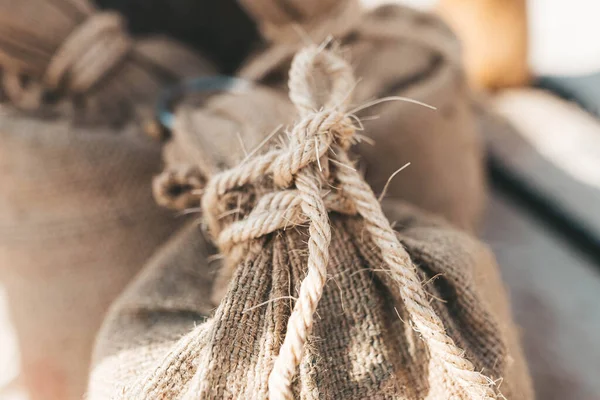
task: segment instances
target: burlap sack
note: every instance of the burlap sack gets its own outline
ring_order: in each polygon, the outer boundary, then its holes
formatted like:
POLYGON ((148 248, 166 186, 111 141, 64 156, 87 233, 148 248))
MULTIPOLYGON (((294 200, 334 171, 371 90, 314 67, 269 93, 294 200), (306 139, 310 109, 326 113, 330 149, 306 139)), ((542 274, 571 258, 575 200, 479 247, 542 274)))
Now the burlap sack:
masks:
POLYGON ((157 207, 153 200, 149 183, 161 166, 160 145, 144 135, 140 122, 152 111, 153 103, 161 88, 184 77, 212 73, 210 63, 190 53, 178 44, 166 39, 133 40, 122 31, 115 14, 93 14, 87 2, 50 1, 4 1, 0 6, 0 65, 2 69, 2 92, 6 97, 0 108, 0 281, 8 294, 10 311, 20 343, 22 378, 33 399, 80 399, 85 389, 93 339, 108 306, 156 248, 183 221, 157 207), (111 57, 110 50, 118 43, 128 44, 113 65, 104 62, 111 57), (48 70, 62 70, 60 79, 48 70))
MULTIPOLYGON (((113 306, 96 344, 95 363, 88 395, 90 400, 110 398, 142 381, 146 377, 169 366, 174 368, 165 380, 172 384, 147 395, 147 399, 176 398, 186 390, 195 371, 198 348, 192 348, 179 359, 168 355, 179 350, 214 318, 216 304, 210 301, 216 266, 208 262, 213 251, 197 225, 191 225, 177 235, 155 255, 144 271, 113 306)), ((355 243, 345 244, 348 240, 345 224, 357 224, 357 220, 338 222, 341 237, 332 246, 338 246, 329 273, 330 278, 318 310, 320 316, 314 328, 312 362, 302 376, 309 386, 318 381, 317 397, 305 392, 303 398, 361 399, 372 397, 401 399, 448 398, 428 391, 427 365, 419 336, 407 323, 401 307, 397 307, 375 273, 361 271, 372 255, 359 253, 355 243), (376 391, 388 387, 387 396, 376 391)), ((389 219, 395 221, 399 237, 414 261, 419 263, 425 281, 438 274, 445 276, 429 282, 426 289, 433 296, 445 299, 457 292, 474 296, 471 300, 440 303, 456 320, 452 330, 456 338, 464 334, 482 356, 481 367, 494 365, 494 371, 504 378, 499 388, 507 399, 533 399, 529 377, 494 259, 489 250, 472 238, 451 228, 445 223, 401 203, 389 203, 386 211, 389 219)), ((244 311, 271 299, 297 294, 294 289, 303 274, 304 265, 293 253, 298 250, 293 240, 306 240, 296 232, 289 238, 278 237, 257 265, 249 265, 238 271, 230 289, 229 317, 219 323, 218 340, 211 344, 217 367, 223 371, 222 381, 212 380, 216 392, 195 398, 266 398, 265 382, 258 383, 269 371, 261 353, 269 346, 268 333, 280 336, 292 303, 286 298, 250 311, 244 311), (289 282, 287 269, 289 264, 296 278, 289 282)))
POLYGON ((99 336, 88 395, 89 399, 304 398, 474 399, 499 397, 501 393, 511 399, 532 399, 529 379, 493 258, 480 243, 436 220, 432 221, 416 210, 396 202, 387 215, 399 231, 394 234, 376 198, 345 155, 358 126, 346 111, 349 91, 356 85, 348 63, 332 52, 312 46, 297 54, 290 73, 290 97, 301 118, 289 131, 289 140, 250 153, 237 167, 232 166, 231 146, 207 144, 222 141, 223 124, 209 124, 218 112, 210 103, 204 116, 199 110, 195 118, 204 122, 203 129, 189 132, 184 125, 176 126, 173 141, 166 153, 171 168, 155 182, 155 192, 162 203, 174 207, 189 207, 201 198, 202 217, 224 258, 216 274, 207 265, 212 251, 198 226, 188 227, 167 244, 114 305, 99 336))
MULTIPOLYGON (((337 2, 347 6, 349 11, 335 13, 321 26, 307 31, 306 35, 317 44, 332 32, 342 45, 344 57, 353 65, 359 80, 354 91, 353 106, 359 107, 373 100, 397 95, 430 104, 438 110, 400 101, 390 101, 364 109, 356 114, 362 119, 369 141, 358 145, 356 149, 366 170, 366 179, 377 192, 381 191, 390 176, 398 169, 410 161, 411 165, 394 179, 388 193, 390 197, 405 199, 429 211, 442 215, 457 226, 471 231, 476 229, 485 204, 485 184, 483 162, 483 145, 471 108, 470 95, 460 61, 460 52, 457 39, 437 17, 399 6, 384 6, 362 15, 352 2, 337 2), (348 13, 358 14, 359 18, 349 17, 348 13)), ((293 54, 308 40, 297 34, 288 36, 258 54, 241 69, 241 76, 286 90, 287 71, 293 54)))
POLYGON ((173 82, 184 76, 196 76, 199 71, 213 70, 211 65, 182 46, 162 37, 154 37, 138 40, 132 39, 126 32, 125 22, 121 16, 113 12, 95 12, 87 0, 59 0, 50 2, 41 0, 3 2, 0 6, 0 64, 2 71, 2 93, 13 105, 22 109, 60 112, 79 122, 89 122, 113 125, 132 119, 133 105, 142 102, 153 104, 156 96, 166 83, 173 82))

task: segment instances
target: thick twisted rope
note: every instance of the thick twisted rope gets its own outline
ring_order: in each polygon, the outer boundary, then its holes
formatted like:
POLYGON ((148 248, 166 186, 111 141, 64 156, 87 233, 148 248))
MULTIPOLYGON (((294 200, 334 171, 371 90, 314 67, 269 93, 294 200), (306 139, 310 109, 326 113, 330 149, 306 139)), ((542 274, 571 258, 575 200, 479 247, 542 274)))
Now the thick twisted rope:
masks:
POLYGON ((288 321, 286 334, 268 381, 270 399, 293 399, 292 386, 292 379, 301 360, 308 337, 312 330, 314 315, 325 286, 327 278, 327 268, 329 261, 329 246, 331 238, 331 230, 327 212, 323 201, 320 196, 319 178, 316 173, 310 170, 304 170, 296 177, 296 185, 302 198, 301 205, 302 212, 307 216, 310 222, 309 231, 307 273, 300 286, 299 296, 288 321))
POLYGON ((51 88, 57 88, 62 85, 69 91, 75 93, 82 93, 88 90, 109 71, 122 61, 124 57, 131 50, 131 40, 126 33, 122 17, 116 12, 100 12, 92 15, 72 32, 52 57, 45 73, 44 83, 51 88))
MULTIPOLYGON (((275 361, 268 383, 269 396, 270 400, 293 399, 292 379, 301 360, 308 337, 312 329, 314 314, 326 284, 329 255, 328 249, 331 238, 331 230, 325 206, 321 199, 318 186, 320 177, 314 172, 315 164, 312 169, 301 169, 296 178, 296 186, 302 195, 302 211, 310 219, 308 250, 308 272, 301 284, 299 297, 289 318, 285 337, 278 356, 275 361)), ((340 115, 338 109, 343 106, 345 101, 353 87, 353 75, 351 70, 338 58, 327 52, 312 47, 298 53, 292 64, 289 81, 290 98, 304 119, 310 119, 321 106, 332 115, 340 115), (310 74, 320 68, 330 80, 331 88, 323 104, 316 104, 315 86, 310 84, 310 74)), ((296 148, 301 142, 301 136, 293 135, 291 146, 296 148)), ((342 125, 340 130, 353 135, 353 129, 342 125)), ((339 131, 337 137, 348 144, 351 136, 339 136, 339 131)), ((325 154, 319 154, 315 161, 321 160, 325 154)), ((342 124, 345 119, 340 119, 338 124, 342 124)))
POLYGON ((410 257, 398 240, 370 187, 352 166, 346 152, 353 138, 354 128, 350 118, 344 111, 355 83, 351 68, 345 61, 330 51, 312 46, 299 52, 293 60, 289 78, 290 98, 297 108, 302 119, 291 131, 289 147, 272 150, 232 169, 213 176, 203 190, 202 207, 207 224, 221 250, 230 254, 235 246, 291 225, 309 222, 307 274, 301 283, 299 296, 288 321, 286 334, 268 380, 269 399, 293 399, 292 382, 313 326, 315 312, 326 283, 331 233, 327 210, 334 210, 348 214, 358 213, 364 220, 367 230, 379 248, 393 278, 398 283, 400 295, 416 330, 420 332, 429 349, 431 358, 446 370, 448 378, 463 390, 467 399, 496 399, 490 379, 475 371, 472 364, 446 333, 442 321, 431 306, 410 257), (218 212, 219 199, 229 191, 262 181, 269 176, 280 190, 264 195, 245 219, 221 228, 218 212), (337 193, 322 193, 322 186, 329 178, 329 159, 347 167, 336 168, 335 174, 340 184, 337 193), (323 88, 314 84, 313 78, 318 74, 328 77, 329 89, 322 93, 323 88))
MULTIPOLYGON (((302 205, 304 200, 299 190, 287 190, 264 195, 249 215, 243 220, 235 222, 221 231, 216 241, 220 249, 227 252, 235 246, 266 235, 288 227, 299 225, 310 221, 309 216, 303 212, 302 205)), ((349 215, 356 215, 354 204, 334 193, 332 192, 320 196, 327 210, 349 215)))
POLYGON ((12 103, 24 109, 38 109, 41 103, 43 95, 48 89, 53 90, 61 89, 72 94, 81 94, 89 90, 99 81, 123 61, 130 51, 132 44, 131 38, 127 35, 123 18, 117 12, 100 12, 90 16, 87 20, 75 28, 58 48, 51 58, 45 70, 42 82, 31 82, 27 85, 23 85, 19 70, 7 69, 3 74, 0 82, 6 95, 10 98, 12 103))
MULTIPOLYGON (((356 171, 348 169, 338 171, 337 176, 348 196, 354 201, 358 213, 363 217, 367 230, 378 247, 392 277, 398 284, 400 291, 400 295, 408 312, 416 330, 420 333, 427 344, 431 357, 439 362, 446 370, 450 378, 460 385, 471 399, 496 399, 490 379, 475 370, 471 362, 464 357, 464 351, 458 348, 450 336, 446 334, 442 321, 432 308, 409 255, 398 240, 389 222, 384 215, 379 202, 369 186, 356 171)), ((339 150, 338 155, 340 162, 349 163, 347 155, 339 150)))
MULTIPOLYGON (((354 132, 353 124, 344 113, 337 111, 345 102, 354 84, 352 72, 341 59, 315 48, 310 48, 297 56, 290 75, 296 75, 297 79, 290 79, 290 91, 292 100, 300 111, 302 119, 292 130, 288 148, 271 151, 235 168, 212 177, 207 186, 202 198, 202 206, 208 226, 223 251, 229 250, 231 243, 267 233, 285 224, 292 224, 301 218, 309 222, 307 273, 300 286, 298 299, 288 321, 287 332, 269 378, 269 395, 271 399, 291 399, 293 395, 291 383, 302 357, 305 346, 312 329, 316 309, 326 283, 331 231, 327 209, 321 192, 325 174, 320 161, 326 162, 327 154, 335 141, 347 148, 354 132), (288 206, 281 212, 261 215, 253 213, 241 226, 235 225, 221 233, 217 210, 220 196, 234 188, 258 181, 269 175, 275 184, 284 189, 295 183, 297 200, 284 196, 271 198, 269 202, 288 206), (331 80, 331 95, 320 105, 316 103, 314 89, 309 83, 309 74, 318 68, 331 80), (316 111, 322 105, 323 111, 316 111)), ((255 211, 265 210, 265 204, 259 204, 255 211)))

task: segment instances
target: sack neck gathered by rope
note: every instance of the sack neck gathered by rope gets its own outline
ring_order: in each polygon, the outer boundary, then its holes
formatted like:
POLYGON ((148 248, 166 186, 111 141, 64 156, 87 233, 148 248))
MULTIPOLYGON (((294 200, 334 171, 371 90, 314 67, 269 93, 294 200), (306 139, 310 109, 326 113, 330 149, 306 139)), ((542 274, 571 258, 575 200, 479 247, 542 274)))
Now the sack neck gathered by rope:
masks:
POLYGON ((91 15, 82 23, 74 29, 53 54, 45 68, 45 72, 40 80, 33 80, 24 86, 21 71, 6 68, 2 78, 4 91, 13 104, 25 109, 35 109, 40 107, 44 92, 58 91, 72 95, 86 93, 123 61, 131 51, 132 41, 126 32, 123 18, 117 12, 100 12, 91 15))
POLYGON ((44 81, 51 89, 63 88, 70 93, 83 93, 87 91, 117 65, 122 62, 131 49, 132 42, 125 30, 125 24, 123 19, 117 12, 101 12, 92 15, 82 24, 76 28, 55 53, 47 68, 44 81))
POLYGON ((432 307, 409 255, 400 243, 372 190, 353 166, 346 152, 356 139, 355 117, 346 111, 356 82, 350 65, 333 51, 315 46, 310 46, 298 52, 293 61, 289 75, 289 96, 299 113, 300 121, 289 131, 289 143, 244 161, 238 166, 210 177, 206 183, 197 169, 188 169, 183 173, 167 172, 155 181, 155 196, 162 205, 187 204, 171 190, 173 184, 183 185, 190 189, 186 195, 202 193, 201 206, 205 222, 222 253, 238 262, 235 250, 267 234, 295 225, 308 223, 309 238, 308 243, 307 273, 300 286, 299 294, 287 324, 286 334, 269 376, 268 387, 269 399, 293 399, 292 383, 313 326, 316 309, 326 284, 331 230, 328 211, 360 216, 387 266, 389 274, 398 285, 397 289, 413 325, 427 344, 431 360, 444 370, 449 381, 463 389, 464 399, 497 399, 492 381, 474 368, 463 352, 446 333, 443 323, 432 307), (250 185, 260 187, 268 187, 245 218, 223 227, 219 205, 226 194, 250 185))

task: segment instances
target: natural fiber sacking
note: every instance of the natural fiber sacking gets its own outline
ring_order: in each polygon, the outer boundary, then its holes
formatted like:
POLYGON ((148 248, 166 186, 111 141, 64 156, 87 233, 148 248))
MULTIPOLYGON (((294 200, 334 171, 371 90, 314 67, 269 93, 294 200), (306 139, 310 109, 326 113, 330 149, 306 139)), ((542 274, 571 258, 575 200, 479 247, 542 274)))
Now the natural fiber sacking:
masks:
POLYGON ((354 62, 356 75, 362 77, 356 88, 355 101, 358 105, 369 100, 390 96, 401 96, 434 105, 436 110, 398 101, 387 103, 364 110, 359 116, 368 119, 364 123, 365 133, 374 141, 374 145, 362 144, 356 148, 366 166, 366 179, 376 191, 380 191, 392 173, 408 162, 412 163, 392 180, 387 197, 404 199, 426 210, 443 216, 460 228, 475 232, 481 217, 485 202, 485 182, 483 141, 471 105, 471 98, 461 65, 457 58, 460 53, 457 40, 443 23, 432 16, 408 9, 393 7, 382 7, 369 15, 358 29, 359 38, 349 59, 354 62), (370 115, 376 119, 368 120, 370 115))
MULTIPOLYGON (((99 337, 89 393, 90 400, 110 398, 125 389, 139 388, 154 372, 169 371, 144 395, 123 395, 126 399, 180 398, 189 390, 192 377, 200 368, 205 369, 210 386, 190 398, 215 399, 266 399, 266 380, 283 335, 292 304, 285 296, 294 295, 304 273, 306 233, 289 229, 264 241, 261 255, 247 258, 237 270, 225 298, 216 312, 210 298, 216 265, 206 262, 211 250, 198 226, 190 226, 165 245, 114 306, 99 337)), ((308 350, 300 367, 295 388, 301 399, 354 399, 377 398, 404 399, 449 399, 448 394, 428 392, 439 371, 429 363, 419 334, 412 329, 402 308, 381 284, 387 279, 384 272, 365 271, 367 265, 380 266, 383 262, 371 251, 372 243, 357 236, 362 230, 360 221, 334 215, 331 269, 308 350)), ((467 351, 477 368, 504 379, 499 388, 508 399, 533 399, 528 374, 494 259, 488 250, 474 239, 449 227, 441 221, 400 203, 387 205, 387 217, 396 222, 399 237, 420 270, 435 307, 450 321, 449 332, 467 351), (451 299, 444 303, 434 298, 451 299), (444 275, 430 281, 437 274, 444 275)))
POLYGON ((174 230, 178 223, 171 214, 164 212, 154 204, 148 182, 158 171, 160 158, 159 147, 134 128, 118 132, 105 129, 76 129, 67 121, 37 121, 3 110, 0 116, 0 245, 0 279, 8 294, 9 306, 20 345, 22 377, 33 399, 80 399, 84 391, 93 340, 108 306, 156 248, 174 230))
MULTIPOLYGON (((207 257, 213 252, 203 232, 196 225, 184 230, 158 252, 143 272, 114 305, 99 336, 88 394, 90 399, 319 399, 323 398, 456 399, 532 399, 528 375, 492 255, 474 239, 395 200, 385 216, 378 199, 347 156, 360 126, 348 108, 356 81, 350 66, 335 50, 310 45, 297 53, 289 69, 289 97, 298 115, 286 134, 237 161, 231 147, 220 147, 239 123, 240 111, 219 111, 229 100, 227 95, 190 114, 180 113, 166 154, 167 168, 154 182, 155 195, 161 204, 175 208, 199 207, 211 241, 217 246, 221 257, 207 257), (218 261, 212 272, 208 260, 218 261)), ((263 90, 246 93, 246 116, 263 103, 248 101, 271 93, 263 90)), ((252 128, 238 131, 242 141, 247 135, 253 144, 259 131, 269 125, 269 118, 252 128)), ((276 114, 284 111, 273 102, 266 109, 276 114)))
MULTIPOLYGON (((335 37, 342 45, 343 57, 352 64, 359 79, 353 94, 352 108, 361 106, 371 101, 391 96, 400 96, 426 103, 437 108, 435 111, 425 107, 401 101, 389 101, 365 109, 356 114, 363 119, 365 136, 373 140, 359 144, 354 150, 360 155, 361 166, 365 168, 366 178, 376 192, 381 191, 388 179, 398 169, 410 161, 411 165, 395 177, 389 186, 388 196, 406 200, 424 209, 441 215, 460 228, 475 231, 483 211, 485 200, 484 154, 481 135, 477 128, 471 105, 471 97, 460 61, 460 51, 458 41, 448 28, 436 17, 403 7, 395 6, 384 6, 362 15, 345 19, 345 25, 334 19, 328 22, 336 30, 344 33, 335 37)), ((303 46, 305 42, 296 34, 296 44, 274 45, 259 54, 240 70, 243 76, 285 89, 285 80, 294 51, 303 46)), ((318 32, 331 32, 327 26, 307 33, 316 43, 327 38, 318 32)))
POLYGON ((8 294, 10 311, 19 340, 23 380, 32 400, 51 400, 80 399, 84 392, 94 336, 110 303, 155 250, 183 221, 160 209, 153 201, 150 182, 161 166, 160 145, 145 135, 141 126, 145 117, 151 114, 157 96, 163 88, 183 78, 215 73, 210 63, 171 40, 160 38, 134 40, 125 33, 123 22, 117 14, 96 13, 85 1, 41 1, 4 1, 0 6, 0 55, 2 104, 0 111, 0 279, 8 294))
POLYGON ((0 65, 2 69, 2 94, 18 107, 33 110, 48 106, 46 99, 68 99, 68 104, 63 107, 53 106, 75 120, 108 125, 131 120, 133 105, 142 103, 153 105, 156 97, 166 84, 187 77, 214 71, 212 65, 203 58, 195 55, 182 45, 165 38, 153 37, 135 40, 127 34, 125 20, 116 12, 97 12, 87 0, 27 1, 12 1, 0 5, 0 65))

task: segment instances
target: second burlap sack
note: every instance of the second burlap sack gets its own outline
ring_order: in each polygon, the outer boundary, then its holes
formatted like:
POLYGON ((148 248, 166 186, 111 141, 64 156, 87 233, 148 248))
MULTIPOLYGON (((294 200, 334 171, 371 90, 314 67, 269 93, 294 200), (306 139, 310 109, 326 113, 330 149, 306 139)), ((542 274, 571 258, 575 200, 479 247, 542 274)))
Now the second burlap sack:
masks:
POLYGON ((109 305, 155 250, 183 221, 155 205, 149 183, 161 166, 160 145, 144 134, 142 127, 145 116, 152 114, 154 100, 162 88, 186 77, 214 73, 210 63, 169 39, 134 40, 125 32, 124 21, 115 13, 97 13, 87 1, 75 0, 37 1, 4 1, 0 6, 0 65, 1 69, 0 146, 0 283, 6 289, 10 314, 17 334, 21 359, 21 380, 32 400, 58 400, 81 399, 85 389, 93 340, 109 305))

